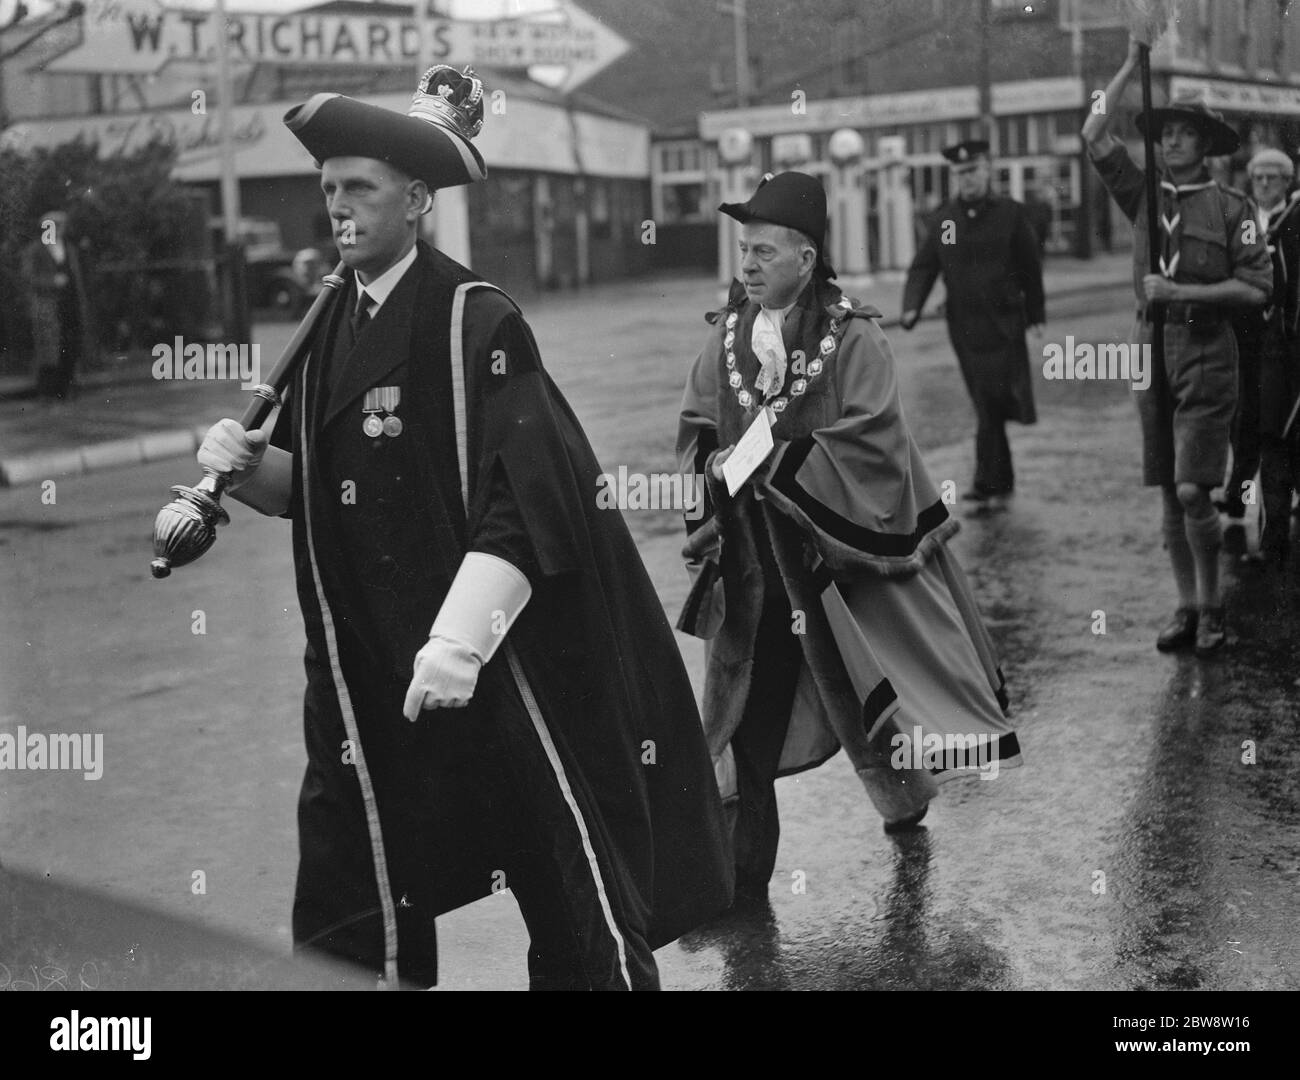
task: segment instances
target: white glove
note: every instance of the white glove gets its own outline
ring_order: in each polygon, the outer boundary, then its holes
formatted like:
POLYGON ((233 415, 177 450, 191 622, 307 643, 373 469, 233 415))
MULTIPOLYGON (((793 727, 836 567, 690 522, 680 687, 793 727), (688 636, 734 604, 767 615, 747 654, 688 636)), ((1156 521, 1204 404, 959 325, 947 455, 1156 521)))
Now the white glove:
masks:
POLYGON ((480 667, 489 661, 531 595, 531 587, 525 575, 510 563, 486 553, 468 552, 464 558, 431 629, 429 640, 416 655, 414 676, 406 694, 403 711, 408 720, 415 721, 423 709, 464 707, 473 695, 480 667))
POLYGON ((233 491, 255 471, 261 463, 267 448, 267 436, 260 428, 248 432, 236 421, 226 417, 209 429, 196 455, 200 465, 221 474, 229 474, 232 478, 227 490, 233 491))
POLYGON ((465 707, 473 694, 483 659, 475 650, 463 643, 439 636, 430 638, 415 656, 414 675, 407 692, 402 712, 408 720, 416 721, 422 709, 465 707))

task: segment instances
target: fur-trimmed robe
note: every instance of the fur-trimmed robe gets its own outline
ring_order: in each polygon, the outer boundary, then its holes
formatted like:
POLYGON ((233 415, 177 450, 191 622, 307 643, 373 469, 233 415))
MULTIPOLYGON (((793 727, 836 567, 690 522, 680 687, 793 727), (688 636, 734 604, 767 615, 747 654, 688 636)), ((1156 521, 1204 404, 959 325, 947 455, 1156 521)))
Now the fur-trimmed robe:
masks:
POLYGON ((803 663, 779 769, 781 776, 814 767, 843 745, 872 800, 887 822, 917 814, 937 791, 935 782, 961 773, 937 761, 915 770, 912 752, 900 756, 897 735, 995 736, 988 751, 1004 766, 1020 764, 1016 737, 1003 719, 1004 687, 993 649, 960 568, 944 541, 958 529, 926 472, 903 415, 891 352, 872 308, 854 308, 831 283, 813 279, 785 320, 784 338, 790 365, 786 387, 820 354, 824 367, 779 416, 773 430, 777 450, 732 499, 711 473, 713 455, 738 441, 757 412, 741 408, 724 361, 728 314, 737 312, 733 347, 744 387, 752 389, 760 366, 748 345, 757 308, 735 284, 727 308, 710 316, 714 329, 692 372, 684 397, 677 449, 680 469, 705 475, 709 496, 704 518, 693 526, 685 554, 699 572, 678 628, 711 639, 703 707, 706 734, 725 793, 728 745, 744 715, 754 668, 764 662, 754 648, 766 584, 755 523, 761 522, 792 610, 803 614, 803 663), (835 325, 838 348, 824 354, 821 344, 835 325))

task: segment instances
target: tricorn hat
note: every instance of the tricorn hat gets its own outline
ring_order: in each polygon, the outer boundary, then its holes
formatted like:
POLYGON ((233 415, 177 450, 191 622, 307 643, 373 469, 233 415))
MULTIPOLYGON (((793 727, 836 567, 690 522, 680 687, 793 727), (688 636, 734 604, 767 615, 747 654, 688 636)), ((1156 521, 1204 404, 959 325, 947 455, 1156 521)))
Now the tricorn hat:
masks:
POLYGON ((824 188, 818 179, 805 173, 790 171, 774 175, 769 173, 765 175, 754 195, 746 202, 720 204, 719 211, 743 223, 762 221, 791 228, 803 233, 813 240, 817 253, 816 274, 828 279, 836 276, 825 257, 824 242, 827 226, 827 202, 824 188))
POLYGON ((978 139, 970 139, 940 150, 942 155, 949 163, 961 165, 969 163, 989 154, 990 146, 988 140, 978 139))
MULTIPOLYGON (((1179 95, 1165 107, 1151 109, 1151 115, 1154 121, 1153 137, 1158 138, 1165 123, 1171 120, 1183 120, 1192 123, 1206 136, 1208 143, 1207 156, 1222 156, 1234 153, 1240 145, 1239 135, 1224 119, 1222 114, 1208 107, 1194 90, 1179 95)), ((1146 134, 1146 114, 1139 114, 1136 119, 1136 125, 1140 133, 1146 134)))
POLYGON ((431 67, 420 81, 406 115, 338 94, 321 93, 286 113, 283 121, 320 165, 329 158, 343 156, 367 157, 384 161, 435 189, 462 185, 487 178, 484 160, 471 141, 483 124, 483 85, 468 66, 462 73, 444 64, 431 67))

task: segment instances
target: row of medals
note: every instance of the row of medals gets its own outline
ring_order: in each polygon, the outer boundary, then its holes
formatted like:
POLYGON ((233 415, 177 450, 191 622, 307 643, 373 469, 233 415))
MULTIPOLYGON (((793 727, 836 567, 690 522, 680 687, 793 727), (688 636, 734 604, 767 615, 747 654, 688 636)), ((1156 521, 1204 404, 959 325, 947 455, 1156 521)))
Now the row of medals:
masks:
POLYGON ((362 410, 366 415, 363 425, 363 433, 372 438, 378 438, 381 434, 391 437, 399 436, 403 429, 403 421, 394 414, 400 402, 402 387, 396 386, 370 388, 366 392, 362 410), (378 413, 386 414, 381 418, 378 413))

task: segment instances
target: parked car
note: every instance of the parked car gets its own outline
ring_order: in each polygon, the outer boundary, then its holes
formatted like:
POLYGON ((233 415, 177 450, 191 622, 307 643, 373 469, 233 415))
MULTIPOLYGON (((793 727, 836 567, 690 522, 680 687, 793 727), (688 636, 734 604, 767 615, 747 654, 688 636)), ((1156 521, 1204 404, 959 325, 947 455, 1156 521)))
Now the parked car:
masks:
MULTIPOLYGON (((295 253, 284 247, 279 224, 273 220, 257 218, 242 218, 239 231, 244 250, 249 305, 254 308, 271 309, 287 316, 294 316, 304 309, 307 299, 303 282, 294 269, 295 253)), ((219 251, 223 248, 223 223, 221 217, 215 217, 209 222, 214 234, 214 248, 219 251)))

